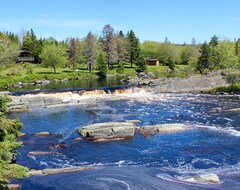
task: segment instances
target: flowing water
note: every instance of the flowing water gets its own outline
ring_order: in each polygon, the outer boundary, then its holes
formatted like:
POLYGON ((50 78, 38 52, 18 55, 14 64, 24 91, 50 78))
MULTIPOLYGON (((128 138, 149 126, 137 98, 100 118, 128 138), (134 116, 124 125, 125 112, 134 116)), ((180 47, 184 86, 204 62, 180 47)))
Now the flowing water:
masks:
POLYGON ((25 143, 23 147, 19 148, 20 155, 16 156, 19 163, 33 169, 56 168, 78 166, 101 166, 96 170, 46 176, 35 176, 17 181, 22 184, 21 190, 32 189, 36 190, 65 189, 94 189, 98 190, 113 189, 177 189, 240 189, 240 112, 228 110, 240 107, 240 97, 226 96, 187 94, 161 94, 139 93, 126 96, 123 100, 110 101, 106 100, 95 105, 44 109, 39 109, 28 112, 11 114, 11 118, 19 117, 24 126, 21 131, 28 135, 20 139, 25 143), (168 134, 158 134, 149 138, 145 138, 138 134, 132 139, 122 141, 104 142, 99 143, 85 140, 76 141, 73 139, 79 137, 77 129, 82 126, 102 122, 131 120, 136 118, 142 122, 138 126, 168 123, 182 123, 191 125, 193 129, 183 132, 168 134), (215 173, 219 176, 222 183, 217 185, 209 184, 198 184, 182 180, 187 176, 193 176, 204 173, 215 173), (26 156, 29 151, 55 151, 56 155, 34 156, 26 156), (59 134, 46 137, 36 137, 31 134, 43 131, 47 131, 53 134, 59 134), (64 144, 62 148, 56 149, 55 144, 64 144))

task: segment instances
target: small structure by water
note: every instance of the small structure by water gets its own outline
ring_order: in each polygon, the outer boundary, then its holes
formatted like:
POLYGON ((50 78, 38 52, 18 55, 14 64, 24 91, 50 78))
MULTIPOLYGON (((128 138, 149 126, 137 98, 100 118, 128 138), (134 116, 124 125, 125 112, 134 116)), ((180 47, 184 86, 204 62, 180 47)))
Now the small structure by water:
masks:
POLYGON ((22 50, 21 52, 20 50, 17 60, 18 64, 20 62, 27 62, 34 63, 34 57, 33 57, 31 52, 24 50, 22 50))
POLYGON ((147 58, 146 61, 147 65, 152 66, 159 66, 159 60, 157 59, 147 58))

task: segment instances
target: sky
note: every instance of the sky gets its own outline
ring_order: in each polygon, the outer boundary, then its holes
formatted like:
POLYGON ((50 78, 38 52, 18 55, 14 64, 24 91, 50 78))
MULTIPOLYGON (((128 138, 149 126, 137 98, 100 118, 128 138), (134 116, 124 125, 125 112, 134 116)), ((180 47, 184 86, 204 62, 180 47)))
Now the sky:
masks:
POLYGON ((128 30, 133 30, 142 43, 147 40, 162 42, 167 37, 172 43, 190 43, 193 37, 197 42, 201 43, 205 41, 209 41, 213 35, 217 35, 222 39, 227 38, 232 40, 235 38, 240 38, 240 0, 0 0, 0 31, 10 31, 19 34, 32 28, 35 33, 38 37, 53 37, 59 40, 63 40, 67 37, 75 37, 84 38, 90 30, 97 35, 101 35, 102 29, 104 25, 109 24, 114 27, 115 31, 122 31, 126 34, 128 30))

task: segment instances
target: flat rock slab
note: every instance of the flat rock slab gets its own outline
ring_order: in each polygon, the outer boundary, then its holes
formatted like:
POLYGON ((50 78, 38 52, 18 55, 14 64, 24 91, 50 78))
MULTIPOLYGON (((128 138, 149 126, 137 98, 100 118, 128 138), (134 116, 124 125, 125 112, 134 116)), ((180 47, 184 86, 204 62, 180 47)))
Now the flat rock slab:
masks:
POLYGON ((31 151, 33 152, 29 152, 28 155, 29 156, 37 156, 48 155, 52 155, 56 153, 52 151, 31 151))
POLYGON ((67 168, 51 169, 46 169, 42 170, 43 175, 49 175, 56 174, 65 173, 74 172, 78 172, 82 171, 91 170, 98 169, 98 167, 70 167, 72 168, 67 168))
POLYGON ((129 123, 138 124, 142 122, 139 120, 127 120, 124 122, 129 123))
POLYGON ((117 139, 122 138, 124 139, 133 137, 135 132, 135 127, 132 123, 120 122, 111 122, 107 123, 101 123, 90 125, 83 127, 79 128, 79 134, 91 140, 105 139, 117 139))
POLYGON ((190 129, 187 125, 183 124, 157 124, 159 125, 146 126, 140 127, 140 132, 143 136, 147 137, 152 136, 158 133, 173 133, 185 131, 190 129))
POLYGON ((35 133, 34 136, 49 136, 51 134, 48 132, 37 132, 39 133, 35 133))

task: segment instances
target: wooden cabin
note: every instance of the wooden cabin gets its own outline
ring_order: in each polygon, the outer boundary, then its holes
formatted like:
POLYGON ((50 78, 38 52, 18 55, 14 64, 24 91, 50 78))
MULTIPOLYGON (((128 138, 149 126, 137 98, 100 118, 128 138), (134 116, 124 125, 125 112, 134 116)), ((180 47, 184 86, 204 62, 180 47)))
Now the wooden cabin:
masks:
POLYGON ((34 63, 34 57, 33 57, 31 52, 23 50, 21 52, 20 50, 17 60, 17 62, 29 62, 34 63))
POLYGON ((159 66, 159 60, 157 59, 147 58, 146 61, 147 65, 152 66, 159 66))

